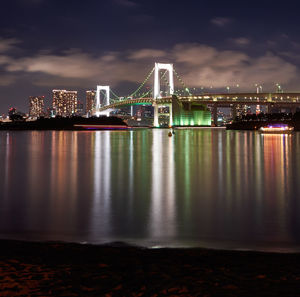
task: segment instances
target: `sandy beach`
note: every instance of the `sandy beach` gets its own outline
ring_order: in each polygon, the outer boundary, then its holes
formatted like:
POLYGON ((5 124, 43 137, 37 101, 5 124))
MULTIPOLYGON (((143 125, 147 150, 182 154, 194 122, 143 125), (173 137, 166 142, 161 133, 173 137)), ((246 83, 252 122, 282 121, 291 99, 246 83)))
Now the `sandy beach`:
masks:
POLYGON ((213 250, 199 249, 147 249, 117 244, 100 246, 50 242, 44 243, 0 240, 0 296, 167 296, 300 296, 300 254, 285 254, 213 250))

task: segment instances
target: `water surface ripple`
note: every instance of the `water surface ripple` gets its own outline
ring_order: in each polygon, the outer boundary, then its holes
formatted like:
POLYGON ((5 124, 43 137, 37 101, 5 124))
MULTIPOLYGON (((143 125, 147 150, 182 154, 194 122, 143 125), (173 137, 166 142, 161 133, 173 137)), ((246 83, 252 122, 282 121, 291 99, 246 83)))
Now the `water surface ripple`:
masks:
POLYGON ((208 129, 178 129, 173 137, 168 137, 168 130, 160 129, 121 131, 74 132, 70 131, 0 131, 0 237, 31 240, 55 240, 98 243, 121 241, 148 246, 194 246, 235 249, 249 249, 283 251, 300 250, 300 132, 289 135, 263 135, 256 132, 229 131, 208 129))

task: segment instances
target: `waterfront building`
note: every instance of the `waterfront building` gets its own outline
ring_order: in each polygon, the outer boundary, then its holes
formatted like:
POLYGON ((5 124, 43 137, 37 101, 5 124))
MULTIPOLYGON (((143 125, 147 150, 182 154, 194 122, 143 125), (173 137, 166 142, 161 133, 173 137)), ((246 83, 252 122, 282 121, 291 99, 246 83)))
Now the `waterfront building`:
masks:
POLYGON ((65 117, 70 116, 77 114, 77 100, 78 102, 77 95, 77 91, 58 90, 54 90, 52 91, 53 95, 53 98, 52 105, 54 112, 55 115, 61 116, 65 117))
POLYGON ((197 103, 188 103, 190 102, 184 103, 180 102, 177 97, 173 96, 172 103, 172 107, 171 111, 173 114, 173 125, 176 126, 211 126, 211 113, 205 105, 197 103))
POLYGON ((15 107, 10 107, 8 112, 8 116, 9 116, 13 115, 17 113, 17 111, 15 107))
POLYGON ((240 117, 245 115, 253 113, 251 111, 251 107, 249 105, 245 105, 237 104, 236 107, 235 111, 236 115, 236 116, 240 117))
POLYGON ((90 90, 86 91, 86 114, 89 116, 93 114, 95 108, 96 96, 96 90, 90 90))
POLYGON ((32 117, 39 117, 43 115, 44 115, 44 96, 30 96, 29 99, 29 116, 32 117))

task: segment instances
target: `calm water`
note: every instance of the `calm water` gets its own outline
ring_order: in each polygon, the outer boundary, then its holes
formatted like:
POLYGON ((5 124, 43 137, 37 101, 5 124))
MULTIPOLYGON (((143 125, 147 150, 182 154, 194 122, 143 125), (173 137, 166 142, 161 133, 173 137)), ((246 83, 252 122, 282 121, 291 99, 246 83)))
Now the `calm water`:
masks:
POLYGON ((219 248, 270 250, 284 251, 300 250, 300 133, 289 135, 262 135, 255 132, 226 131, 222 129, 194 129, 178 130, 174 137, 169 138, 166 130, 145 130, 132 131, 64 132, 30 132, 0 132, 0 238, 11 238, 33 240, 55 240, 100 243, 114 241, 124 241, 149 246, 197 246, 219 248))

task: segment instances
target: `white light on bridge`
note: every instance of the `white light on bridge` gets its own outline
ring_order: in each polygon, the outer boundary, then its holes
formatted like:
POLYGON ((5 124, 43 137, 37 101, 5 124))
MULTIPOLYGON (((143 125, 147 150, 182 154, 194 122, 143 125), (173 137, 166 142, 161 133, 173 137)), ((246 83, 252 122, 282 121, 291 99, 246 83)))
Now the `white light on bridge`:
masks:
POLYGON ((169 73, 169 91, 170 95, 173 95, 174 93, 174 88, 173 69, 173 64, 169 64, 155 63, 154 82, 154 99, 161 98, 160 85, 159 71, 162 70, 167 70, 169 73))

